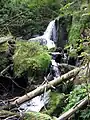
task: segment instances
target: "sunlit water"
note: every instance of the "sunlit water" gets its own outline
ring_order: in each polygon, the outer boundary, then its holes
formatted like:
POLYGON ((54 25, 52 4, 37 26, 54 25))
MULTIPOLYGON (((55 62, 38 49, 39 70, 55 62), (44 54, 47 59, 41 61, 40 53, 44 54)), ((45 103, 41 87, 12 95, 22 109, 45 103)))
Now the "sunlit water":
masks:
POLYGON ((54 48, 55 47, 55 43, 53 42, 56 42, 57 38, 56 31, 55 20, 51 21, 48 25, 47 28, 42 36, 39 36, 35 38, 30 39, 29 41, 37 41, 41 43, 42 45, 46 45, 48 48, 49 49, 54 48))
MULTIPOLYGON (((46 92, 45 92, 43 96, 43 94, 34 98, 33 99, 26 102, 22 104, 21 105, 18 109, 20 112, 24 112, 33 111, 39 112, 45 105, 46 104, 49 102, 49 95, 50 91, 46 92)), ((55 46, 55 45, 54 41, 55 43, 57 38, 56 33, 55 20, 54 20, 52 21, 51 21, 47 27, 47 28, 42 36, 39 36, 35 38, 30 39, 29 41, 37 41, 41 43, 39 44, 45 45, 49 48, 47 49, 54 48, 55 46)), ((58 77, 59 75, 60 77, 60 71, 59 73, 58 65, 55 61, 55 60, 52 59, 51 61, 52 67, 53 73, 54 71, 53 78, 53 79, 58 77)))

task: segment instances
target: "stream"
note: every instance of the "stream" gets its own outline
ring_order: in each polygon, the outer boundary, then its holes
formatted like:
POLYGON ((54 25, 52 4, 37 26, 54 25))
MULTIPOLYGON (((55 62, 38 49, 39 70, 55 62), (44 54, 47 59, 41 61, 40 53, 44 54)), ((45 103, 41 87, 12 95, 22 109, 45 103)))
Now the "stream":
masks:
MULTIPOLYGON (((41 94, 41 95, 34 98, 33 99, 22 104, 21 103, 20 107, 17 109, 21 112, 19 113, 32 111, 39 112, 49 101, 49 99, 50 91, 48 91, 43 94, 41 94)), ((39 41, 41 45, 46 45, 48 49, 54 48, 55 46, 55 42, 57 41, 56 28, 55 24, 55 20, 53 20, 48 24, 47 28, 42 36, 39 36, 35 38, 30 39, 29 41, 39 41)), ((55 54, 54 57, 52 57, 50 68, 51 68, 50 73, 49 72, 47 76, 47 80, 49 80, 49 81, 54 79, 60 76, 60 71, 58 67, 58 62, 57 64, 54 58, 55 58, 55 54)))

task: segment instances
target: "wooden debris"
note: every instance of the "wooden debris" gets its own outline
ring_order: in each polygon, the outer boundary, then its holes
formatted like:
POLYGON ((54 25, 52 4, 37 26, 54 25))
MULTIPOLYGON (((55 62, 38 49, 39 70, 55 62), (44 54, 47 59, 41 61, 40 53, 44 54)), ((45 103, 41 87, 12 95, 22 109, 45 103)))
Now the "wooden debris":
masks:
POLYGON ((44 92, 45 88, 47 90, 51 88, 53 87, 51 86, 56 86, 62 82, 63 81, 64 82, 73 77, 76 76, 81 69, 82 68, 77 68, 73 70, 68 72, 68 73, 65 74, 60 77, 57 78, 41 86, 40 86, 34 90, 28 93, 23 96, 20 97, 13 102, 11 102, 10 101, 9 106, 5 106, 4 110, 5 109, 7 109, 10 108, 8 109, 15 107, 17 105, 19 105, 25 102, 26 101, 27 101, 33 98, 38 95, 39 95, 44 92))

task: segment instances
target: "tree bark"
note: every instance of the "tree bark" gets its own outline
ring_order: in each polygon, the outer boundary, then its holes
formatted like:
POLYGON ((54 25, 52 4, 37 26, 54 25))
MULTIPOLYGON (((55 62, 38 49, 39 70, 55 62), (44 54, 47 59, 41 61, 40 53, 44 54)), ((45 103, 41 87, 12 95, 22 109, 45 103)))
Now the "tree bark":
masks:
POLYGON ((64 82, 77 75, 78 73, 81 69, 82 68, 77 68, 73 70, 68 72, 68 73, 65 74, 60 77, 57 78, 41 86, 40 86, 34 90, 28 93, 23 96, 20 97, 14 101, 9 103, 9 106, 7 106, 4 108, 2 109, 8 109, 8 107, 11 108, 15 107, 17 104, 19 105, 26 101, 27 101, 33 98, 38 95, 42 94, 46 88, 46 90, 47 90, 53 87, 51 86, 55 86, 54 87, 61 83, 63 81, 64 82))
POLYGON ((13 38, 13 36, 8 36, 4 37, 0 37, 0 44, 2 44, 13 38))
POLYGON ((69 71, 78 67, 71 65, 64 63, 60 63, 62 64, 58 64, 58 66, 69 70, 69 71))
POLYGON ((87 104, 88 100, 86 96, 84 99, 79 102, 79 104, 77 104, 70 109, 59 117, 57 120, 65 120, 71 116, 73 114, 79 109, 86 104, 87 104))

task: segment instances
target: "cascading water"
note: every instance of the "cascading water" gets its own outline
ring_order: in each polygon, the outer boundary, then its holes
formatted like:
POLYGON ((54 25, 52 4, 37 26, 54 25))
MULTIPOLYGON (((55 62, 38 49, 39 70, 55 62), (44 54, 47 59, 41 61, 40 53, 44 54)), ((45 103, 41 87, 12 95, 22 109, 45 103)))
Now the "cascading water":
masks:
MULTIPOLYGON (((57 38, 56 31, 55 20, 54 20, 52 21, 51 21, 47 27, 47 28, 42 36, 39 36, 35 38, 30 39, 29 41, 36 41, 41 43, 39 44, 45 45, 49 48, 47 49, 53 48, 55 47, 55 43, 53 42, 56 42, 57 38)), ((39 112, 41 109, 41 108, 45 106, 45 104, 47 104, 49 100, 49 93, 47 90, 46 94, 45 92, 43 97, 43 94, 34 98, 31 100, 22 104, 18 109, 18 110, 22 112, 33 111, 39 112)), ((53 79, 58 77, 60 76, 60 72, 58 68, 58 64, 56 63, 54 59, 51 60, 52 71, 53 75, 52 73, 53 78, 50 80, 54 80, 53 79)))
POLYGON ((32 111, 39 112, 43 106, 44 107, 49 101, 49 97, 50 91, 48 91, 43 94, 34 98, 33 99, 26 102, 22 104, 21 105, 18 109, 21 113, 22 115, 22 112, 27 112, 32 111))
POLYGON ((53 58, 51 61, 50 71, 47 76, 47 80, 50 81, 60 76, 61 72, 60 74, 60 71, 58 67, 58 63, 56 63, 56 62, 53 58))
POLYGON ((37 41, 41 43, 42 45, 46 45, 48 48, 49 49, 54 48, 55 47, 55 43, 53 42, 56 42, 57 38, 56 32, 57 33, 56 31, 55 20, 52 21, 48 24, 47 28, 42 36, 38 36, 38 37, 30 39, 29 41, 37 41))
POLYGON ((43 35, 43 37, 49 40, 51 40, 55 42, 56 40, 56 31, 55 20, 54 20, 50 22, 48 26, 43 35))

